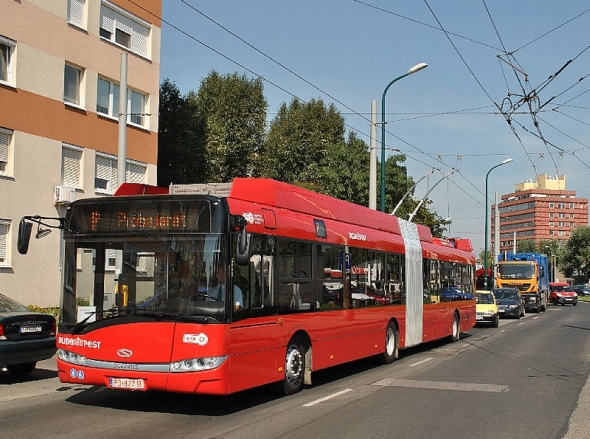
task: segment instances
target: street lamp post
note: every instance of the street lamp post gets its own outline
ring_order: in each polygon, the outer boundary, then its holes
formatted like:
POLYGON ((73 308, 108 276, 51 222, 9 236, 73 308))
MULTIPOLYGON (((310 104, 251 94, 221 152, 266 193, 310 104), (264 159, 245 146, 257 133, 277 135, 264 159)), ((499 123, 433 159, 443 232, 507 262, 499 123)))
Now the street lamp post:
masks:
POLYGON ((511 158, 509 158, 494 166, 488 171, 486 175, 485 186, 485 221, 484 240, 485 238, 484 247, 484 290, 487 290, 488 284, 488 212, 488 178, 491 171, 496 168, 514 160, 511 158))
POLYGON ((419 63, 411 68, 408 72, 392 80, 386 87, 383 93, 382 98, 382 120, 381 124, 382 136, 381 167, 381 211, 385 213, 385 123, 386 125, 385 116, 385 100, 386 94, 391 85, 399 80, 404 78, 425 68, 429 65, 425 63, 419 63))

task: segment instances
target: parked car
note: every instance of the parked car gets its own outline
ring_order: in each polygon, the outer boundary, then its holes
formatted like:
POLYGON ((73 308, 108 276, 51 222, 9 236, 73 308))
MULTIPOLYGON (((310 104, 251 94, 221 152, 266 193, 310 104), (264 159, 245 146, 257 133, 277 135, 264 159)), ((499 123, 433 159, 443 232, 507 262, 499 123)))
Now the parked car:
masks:
POLYGON ((577 294, 574 290, 572 286, 567 283, 562 282, 549 283, 550 293, 549 301, 556 305, 561 304, 559 305, 571 304, 576 307, 577 303, 577 294))
POLYGON ((573 288, 577 295, 580 296, 590 296, 590 287, 586 285, 573 285, 573 288))
POLYGON ((0 294, 0 369, 5 368, 13 374, 21 376, 27 375, 35 369, 37 362, 53 357, 56 351, 56 319, 51 315, 30 311, 27 307, 4 295, 0 294))
POLYGON ((499 315, 498 308, 494 294, 488 290, 476 290, 476 324, 487 323, 491 323, 493 327, 497 328, 499 324, 499 315))
POLYGON ((492 291, 497 301, 499 316, 502 317, 511 317, 518 318, 525 317, 525 305, 524 300, 521 296, 517 288, 493 288, 492 291))

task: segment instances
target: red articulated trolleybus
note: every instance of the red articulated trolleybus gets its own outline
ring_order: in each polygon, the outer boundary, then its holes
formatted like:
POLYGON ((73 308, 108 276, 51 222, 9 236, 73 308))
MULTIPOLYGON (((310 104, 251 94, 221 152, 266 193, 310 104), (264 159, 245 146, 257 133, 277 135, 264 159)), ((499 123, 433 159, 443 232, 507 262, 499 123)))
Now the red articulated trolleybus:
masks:
POLYGON ((225 395, 274 382, 282 394, 292 394, 311 382, 312 372, 368 356, 380 356, 386 364, 394 361, 400 349, 447 337, 452 341, 475 324, 475 260, 469 239, 433 239, 429 228, 383 213, 270 179, 237 178, 230 184, 174 185, 167 189, 124 183, 113 197, 82 199, 69 204, 64 218, 24 216, 19 227, 19 252, 26 253, 33 223, 64 229, 63 274, 60 321, 57 338, 57 362, 60 381, 113 388, 225 395))

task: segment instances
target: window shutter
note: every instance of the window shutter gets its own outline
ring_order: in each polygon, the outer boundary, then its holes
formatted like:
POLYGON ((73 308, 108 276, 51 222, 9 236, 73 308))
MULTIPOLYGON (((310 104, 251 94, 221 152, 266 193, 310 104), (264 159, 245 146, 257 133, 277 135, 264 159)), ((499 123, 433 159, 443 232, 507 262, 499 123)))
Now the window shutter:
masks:
POLYGON ((95 178, 104 180, 111 183, 110 186, 110 191, 107 186, 106 190, 112 193, 116 190, 117 186, 117 161, 108 157, 100 156, 96 156, 95 163, 95 178))
POLYGON ((85 0, 68 0, 68 22, 72 24, 81 28, 85 28, 84 15, 84 6, 85 0))
POLYGON ((105 6, 106 5, 101 5, 101 22, 100 27, 113 34, 114 32, 115 12, 111 9, 105 6))
POLYGON ((132 163, 127 163, 127 167, 126 178, 127 182, 132 183, 145 183, 145 179, 146 167, 138 164, 132 163))
POLYGON ((8 230, 9 226, 6 224, 0 223, 0 266, 7 266, 7 240, 8 230))
POLYGON ((0 162, 8 163, 8 150, 9 144, 10 142, 11 134, 1 131, 0 132, 0 162))
POLYGON ((62 185, 70 187, 78 188, 80 180, 80 168, 82 152, 68 147, 62 147, 62 185))

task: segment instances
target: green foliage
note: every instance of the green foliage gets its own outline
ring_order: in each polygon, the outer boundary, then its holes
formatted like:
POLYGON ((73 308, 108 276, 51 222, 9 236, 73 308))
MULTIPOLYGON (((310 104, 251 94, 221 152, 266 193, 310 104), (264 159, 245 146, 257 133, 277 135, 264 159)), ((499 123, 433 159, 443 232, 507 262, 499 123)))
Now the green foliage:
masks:
POLYGON ((82 297, 77 297, 76 300, 76 305, 79 306, 89 306, 90 304, 89 300, 86 299, 82 297))
POLYGON ((537 244, 535 240, 525 240, 517 243, 517 253, 536 253, 538 249, 537 244))
POLYGON ((367 206, 369 201, 369 189, 370 173, 369 164, 370 158, 366 143, 356 137, 356 133, 350 133, 347 141, 334 146, 327 151, 320 164, 319 173, 319 184, 311 189, 357 204, 367 206))
POLYGON ((196 123, 190 112, 190 108, 186 98, 180 95, 180 91, 176 85, 165 78, 160 87, 158 147, 158 185, 166 187, 173 183, 194 183, 206 181, 201 178, 204 172, 204 150, 196 141, 196 123))
POLYGON ((326 107, 321 99, 304 103, 294 98, 289 105, 282 103, 276 116, 271 122, 267 138, 261 158, 260 169, 261 176, 275 179, 302 186, 311 185, 318 185, 321 181, 321 163, 330 149, 335 148, 341 148, 344 141, 344 120, 333 104, 326 107))
POLYGON ((590 276, 590 227, 586 226, 580 226, 571 232, 570 238, 562 248, 558 258, 558 268, 568 277, 582 277, 587 280, 590 276))
POLYGON ((60 308, 58 307, 41 307, 34 305, 28 305, 27 308, 32 311, 51 315, 57 318, 59 317, 60 313, 60 308))
POLYGON ((250 80, 244 75, 230 74, 222 76, 213 70, 202 82, 197 93, 190 92, 187 99, 193 115, 196 121, 198 149, 205 152, 203 164, 206 168, 200 177, 209 182, 229 182, 235 177, 251 176, 256 173, 258 158, 262 149, 265 134, 267 102, 263 94, 263 83, 261 78, 250 80))

